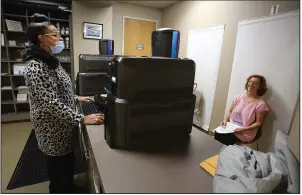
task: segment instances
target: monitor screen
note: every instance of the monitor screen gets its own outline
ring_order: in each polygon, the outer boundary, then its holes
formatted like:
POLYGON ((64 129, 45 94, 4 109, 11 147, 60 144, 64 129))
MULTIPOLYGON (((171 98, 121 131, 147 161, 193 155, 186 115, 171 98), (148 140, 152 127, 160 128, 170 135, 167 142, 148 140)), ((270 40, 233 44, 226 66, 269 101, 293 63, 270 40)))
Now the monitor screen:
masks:
POLYGON ((84 96, 90 96, 98 94, 102 94, 106 93, 105 89, 104 88, 106 81, 107 83, 107 78, 106 73, 79 73, 78 76, 77 95, 84 96))
POLYGON ((79 72, 82 73, 103 73, 107 72, 109 61, 110 63, 114 56, 95 55, 87 54, 80 54, 79 57, 79 72))

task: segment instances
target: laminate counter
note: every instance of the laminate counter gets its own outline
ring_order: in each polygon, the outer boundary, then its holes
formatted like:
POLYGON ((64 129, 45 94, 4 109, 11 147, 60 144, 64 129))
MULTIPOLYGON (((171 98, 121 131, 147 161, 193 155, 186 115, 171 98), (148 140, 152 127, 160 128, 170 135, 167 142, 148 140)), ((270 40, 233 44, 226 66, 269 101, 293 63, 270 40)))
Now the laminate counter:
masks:
POLYGON ((210 136, 200 131, 192 126, 192 132, 187 142, 183 145, 184 143, 174 145, 170 145, 156 151, 137 151, 131 150, 111 149, 107 144, 104 138, 104 125, 83 125, 80 129, 80 134, 81 146, 86 160, 88 164, 88 173, 92 191, 94 193, 186 193, 212 193, 212 189, 213 177, 199 166, 200 162, 219 153, 222 144, 215 140, 210 136))

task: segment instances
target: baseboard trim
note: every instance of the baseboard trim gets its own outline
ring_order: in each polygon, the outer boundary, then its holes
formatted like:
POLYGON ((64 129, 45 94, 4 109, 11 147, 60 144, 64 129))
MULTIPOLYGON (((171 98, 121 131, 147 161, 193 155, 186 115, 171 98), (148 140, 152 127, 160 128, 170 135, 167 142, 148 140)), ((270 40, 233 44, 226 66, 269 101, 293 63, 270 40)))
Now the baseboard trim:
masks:
POLYGON ((203 132, 209 134, 207 133, 209 132, 204 129, 193 123, 193 126, 199 130, 203 132))
POLYGON ((209 129, 209 126, 202 125, 202 127, 200 127, 206 131, 210 130, 209 129))

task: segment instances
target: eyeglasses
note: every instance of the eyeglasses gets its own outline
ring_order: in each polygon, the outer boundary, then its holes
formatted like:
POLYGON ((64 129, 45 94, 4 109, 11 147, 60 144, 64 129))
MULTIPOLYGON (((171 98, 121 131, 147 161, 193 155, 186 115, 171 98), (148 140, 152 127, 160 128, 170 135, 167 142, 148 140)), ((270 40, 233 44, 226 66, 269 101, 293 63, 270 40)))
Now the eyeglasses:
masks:
POLYGON ((43 35, 52 36, 59 38, 61 37, 60 34, 60 33, 50 33, 46 34, 43 35))
POLYGON ((255 84, 253 85, 260 84, 258 82, 250 81, 248 81, 248 84, 255 84))

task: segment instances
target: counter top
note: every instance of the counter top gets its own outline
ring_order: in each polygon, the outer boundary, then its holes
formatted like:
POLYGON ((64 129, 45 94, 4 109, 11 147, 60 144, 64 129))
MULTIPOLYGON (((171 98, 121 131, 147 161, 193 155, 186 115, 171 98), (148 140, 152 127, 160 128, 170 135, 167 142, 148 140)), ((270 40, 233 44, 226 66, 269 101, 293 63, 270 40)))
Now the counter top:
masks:
MULTIPOLYGON (((222 146, 219 142, 215 140, 210 136, 200 131, 192 126, 192 132, 188 141, 186 147, 182 147, 182 150, 175 150, 172 152, 168 150, 153 152, 134 151, 117 149, 111 149, 107 144, 104 138, 104 125, 87 125, 85 129, 89 140, 101 181, 104 193, 212 193, 212 189, 213 177, 199 166, 200 162, 219 153, 222 146)), ((177 146, 169 146, 170 148, 179 147, 179 143, 177 146)))

